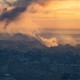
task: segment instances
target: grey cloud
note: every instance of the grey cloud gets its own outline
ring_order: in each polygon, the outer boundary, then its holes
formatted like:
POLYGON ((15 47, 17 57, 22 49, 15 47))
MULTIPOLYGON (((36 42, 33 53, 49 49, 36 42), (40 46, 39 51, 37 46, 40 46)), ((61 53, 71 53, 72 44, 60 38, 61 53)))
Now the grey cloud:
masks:
POLYGON ((5 8, 3 13, 4 14, 0 15, 0 21, 4 21, 5 20, 6 21, 5 28, 7 27, 9 23, 13 21, 22 13, 26 10, 27 10, 27 8, 30 4, 34 2, 39 4, 42 5, 48 0, 42 0, 44 1, 38 0, 18 0, 14 3, 13 4, 8 2, 5 0, 5 3, 9 5, 11 7, 12 6, 16 7, 15 8, 9 11, 7 11, 7 8, 5 8))

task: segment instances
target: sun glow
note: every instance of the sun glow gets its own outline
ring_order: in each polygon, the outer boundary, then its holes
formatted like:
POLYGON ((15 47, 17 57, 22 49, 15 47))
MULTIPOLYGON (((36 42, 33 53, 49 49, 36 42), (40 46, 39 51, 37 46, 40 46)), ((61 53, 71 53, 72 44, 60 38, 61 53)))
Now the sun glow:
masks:
POLYGON ((80 1, 75 1, 71 0, 73 1, 55 1, 54 3, 54 1, 50 3, 49 4, 47 8, 49 11, 53 11, 54 13, 54 11, 58 12, 56 11, 61 12, 68 12, 79 11, 80 7, 80 1))
POLYGON ((65 1, 52 1, 54 2, 51 1, 48 5, 45 10, 48 14, 46 15, 49 17, 53 17, 51 19, 53 20, 51 24, 51 20, 49 24, 49 25, 56 26, 58 29, 58 27, 61 28, 79 28, 80 24, 79 22, 80 18, 80 1, 78 0, 67 0, 65 1), (57 24, 54 23, 55 21, 56 23, 57 24))
MULTIPOLYGON (((53 29, 64 29, 62 28, 67 29, 65 28, 72 29, 76 29, 74 28, 80 29, 80 0, 45 0, 44 3, 45 1, 45 5, 42 5, 39 3, 32 2, 27 8, 28 9, 23 12, 17 17, 16 18, 13 22, 12 20, 10 24, 9 24, 7 29, 5 29, 9 31, 10 33, 10 31, 13 32, 11 31, 15 32, 22 31, 24 33, 25 31, 25 34, 27 29, 32 30, 34 27, 34 29, 37 28, 46 29, 44 28, 53 29), (48 3, 46 2, 49 1, 48 3)), ((4 12, 4 10, 6 6, 7 8, 8 6, 7 11, 9 11, 13 9, 15 9, 13 8, 18 6, 13 5, 15 6, 10 6, 9 8, 8 5, 5 4, 4 6, 2 2, 1 6, 0 11, 1 14, 3 10, 4 12)), ((6 1, 10 1, 12 2, 17 0, 8 0, 6 1)), ((2 26, 5 22, 5 20, 3 24, 1 21, 0 25, 0 27, 2 23, 2 26)), ((42 1, 40 0, 39 0, 40 2, 42 1)), ((1 1, 3 0, 0 0, 1 1)))

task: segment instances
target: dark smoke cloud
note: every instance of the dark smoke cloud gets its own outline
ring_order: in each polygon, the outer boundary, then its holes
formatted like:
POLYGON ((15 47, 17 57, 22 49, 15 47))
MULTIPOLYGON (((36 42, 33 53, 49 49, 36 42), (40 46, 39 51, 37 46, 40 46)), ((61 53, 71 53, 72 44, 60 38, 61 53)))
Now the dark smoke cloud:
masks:
POLYGON ((6 21, 4 28, 6 28, 9 24, 9 23, 13 21, 22 13, 26 10, 27 10, 28 6, 32 3, 37 3, 41 5, 44 5, 45 1, 48 1, 46 0, 42 0, 44 1, 38 0, 16 0, 18 1, 12 4, 6 1, 4 2, 7 4, 11 7, 12 6, 16 7, 15 8, 9 11, 7 11, 7 8, 5 8, 3 13, 4 14, 0 15, 0 21, 3 21, 1 22, 6 21))
POLYGON ((7 25, 17 17, 23 12, 24 12, 26 8, 24 7, 18 7, 16 8, 11 11, 3 13, 0 17, 0 21, 2 21, 6 20, 6 22, 5 29, 7 25))

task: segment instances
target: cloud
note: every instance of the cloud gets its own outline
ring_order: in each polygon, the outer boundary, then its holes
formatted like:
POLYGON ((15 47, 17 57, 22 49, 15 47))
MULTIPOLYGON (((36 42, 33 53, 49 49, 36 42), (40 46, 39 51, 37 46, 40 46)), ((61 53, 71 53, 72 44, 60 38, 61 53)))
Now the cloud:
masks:
MULTIPOLYGON (((36 31, 41 32, 40 29, 43 29, 44 31, 45 28, 50 29, 54 29, 54 28, 58 29, 63 28, 77 28, 74 26, 79 26, 80 24, 80 14, 79 10, 76 9, 80 9, 79 2, 80 4, 80 0, 78 3, 74 0, 2 0, 0 3, 0 32, 6 32, 11 34, 18 33, 27 34, 33 36, 37 39, 39 39, 41 43, 47 46, 48 47, 57 46, 60 44, 58 43, 65 44, 69 43, 71 46, 72 44, 75 45, 76 43, 76 41, 74 37, 67 36, 61 35, 64 36, 60 38, 54 37, 52 37, 48 39, 41 36, 39 36, 41 38, 37 38, 39 37, 37 36, 35 37, 34 33, 35 34, 34 30, 38 30, 36 31), (5 28, 7 29, 4 29, 5 28)), ((62 34, 61 32, 60 34, 62 34)))
MULTIPOLYGON (((14 23, 16 27, 17 24, 15 23, 19 22, 21 24, 20 28, 21 27, 25 26, 25 28, 29 26, 28 25, 26 26, 25 24, 22 26, 24 20, 23 18, 25 15, 26 19, 25 20, 27 21, 27 17, 26 16, 28 15, 29 16, 28 19, 30 17, 32 23, 35 23, 35 25, 38 24, 38 26, 41 26, 41 28, 62 28, 60 27, 65 28, 71 28, 69 27, 73 28, 74 26, 74 29, 76 25, 79 26, 79 24, 80 26, 79 21, 76 20, 80 19, 80 14, 79 16, 80 11, 76 9, 80 9, 79 2, 80 4, 80 2, 79 0, 77 4, 77 1, 73 0, 1 0, 0 6, 2 4, 1 8, 0 9, 0 22, 4 23, 4 26, 5 28, 10 25, 14 23), (3 5, 4 4, 6 5, 3 5), (23 22, 20 22, 21 21, 23 22)), ((27 22, 25 23, 28 24, 27 22)))
MULTIPOLYGON (((8 5, 4 7, 3 10, 2 14, 0 16, 0 21, 6 21, 6 22, 5 29, 7 25, 11 22, 15 20, 21 13, 25 12, 30 4, 35 3, 36 3, 43 6, 46 2, 48 0, 42 0, 44 1, 38 0, 5 0, 1 1, 1 5, 2 4, 8 5), (9 10, 10 9, 12 10, 9 10)), ((2 7, 1 6, 1 8, 2 8, 2 7)))
POLYGON ((18 20, 18 18, 21 19, 19 18, 21 15, 21 18, 23 13, 26 16, 27 13, 30 13, 28 14, 32 16, 33 14, 34 16, 32 20, 34 19, 33 23, 34 22, 38 21, 37 22, 37 24, 40 24, 38 25, 44 27, 50 25, 48 26, 53 27, 55 25, 57 27, 65 26, 66 27, 70 26, 75 27, 75 25, 78 24, 77 20, 76 20, 75 19, 75 18, 78 19, 76 18, 80 18, 76 16, 80 16, 79 13, 80 13, 79 10, 76 9, 80 9, 79 2, 80 4, 80 2, 79 0, 77 4, 77 1, 73 0, 1 0, 1 3, 0 4, 2 4, 1 8, 0 19, 1 22, 5 22, 4 26, 5 28, 11 23, 14 21, 18 20), (69 18, 72 21, 68 21, 69 18), (73 22, 73 18, 74 20, 76 21, 74 21, 73 22), (46 23, 47 21, 47 25, 46 23), (76 23, 74 24, 72 23, 76 23), (4 4, 6 5, 3 5, 4 4))
POLYGON ((63 37, 63 35, 59 37, 57 37, 45 38, 41 36, 38 34, 37 35, 39 36, 36 36, 36 40, 37 38, 41 43, 47 47, 55 47, 61 45, 67 45, 74 46, 74 47, 79 44, 80 44, 80 42, 77 42, 77 39, 71 36, 66 36, 64 35, 63 37))

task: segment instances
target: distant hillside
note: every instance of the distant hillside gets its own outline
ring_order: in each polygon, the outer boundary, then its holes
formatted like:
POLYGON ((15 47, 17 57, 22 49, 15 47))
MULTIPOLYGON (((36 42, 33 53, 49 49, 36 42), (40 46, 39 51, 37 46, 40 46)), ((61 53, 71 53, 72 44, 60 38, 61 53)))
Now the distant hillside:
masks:
POLYGON ((33 40, 34 40, 34 37, 32 40, 32 36, 31 38, 30 36, 19 33, 14 34, 4 33, 0 33, 0 40, 30 40, 28 41, 33 40))

